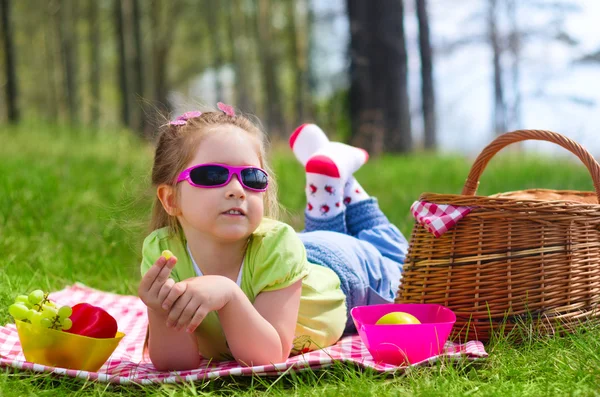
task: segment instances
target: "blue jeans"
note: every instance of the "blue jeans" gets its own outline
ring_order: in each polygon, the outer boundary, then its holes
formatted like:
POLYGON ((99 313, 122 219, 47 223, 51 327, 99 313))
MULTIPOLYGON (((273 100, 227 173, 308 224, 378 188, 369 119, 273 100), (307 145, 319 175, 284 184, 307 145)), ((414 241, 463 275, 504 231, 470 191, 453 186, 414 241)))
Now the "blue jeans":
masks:
POLYGON ((331 268, 341 280, 341 287, 346 296, 348 315, 345 333, 355 332, 355 328, 350 313, 352 307, 393 302, 399 286, 402 269, 408 247, 408 242, 397 227, 393 225, 381 211, 375 198, 371 198, 347 206, 345 211, 333 218, 324 219, 314 218, 305 213, 306 227, 299 235, 305 246, 309 262, 331 268))

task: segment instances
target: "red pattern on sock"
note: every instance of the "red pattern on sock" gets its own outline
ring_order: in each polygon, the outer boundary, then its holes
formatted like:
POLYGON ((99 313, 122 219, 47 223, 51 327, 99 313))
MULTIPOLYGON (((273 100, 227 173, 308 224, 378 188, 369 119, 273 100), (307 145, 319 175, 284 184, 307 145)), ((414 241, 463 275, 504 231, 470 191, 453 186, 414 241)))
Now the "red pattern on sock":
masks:
POLYGON ((305 169, 307 173, 313 173, 318 174, 325 175, 330 177, 339 178, 340 176, 339 170, 336 164, 329 157, 322 155, 317 155, 312 157, 306 164, 305 169))
POLYGON ((292 151, 295 142, 298 136, 302 130, 307 124, 306 123, 301 125, 293 132, 294 133, 290 136, 289 143, 291 149, 292 147, 292 151))

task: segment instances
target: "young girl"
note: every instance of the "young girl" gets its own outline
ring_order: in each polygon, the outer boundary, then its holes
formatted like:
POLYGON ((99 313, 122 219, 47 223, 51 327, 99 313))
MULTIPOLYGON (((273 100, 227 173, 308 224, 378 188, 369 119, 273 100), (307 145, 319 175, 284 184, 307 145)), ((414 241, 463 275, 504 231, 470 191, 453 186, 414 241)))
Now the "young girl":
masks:
POLYGON ((330 141, 318 127, 310 124, 299 127, 289 139, 293 152, 306 169, 307 208, 304 233, 297 233, 289 226, 276 220, 276 184, 265 157, 265 137, 259 128, 228 106, 219 103, 219 111, 186 113, 170 123, 158 138, 151 180, 157 193, 151 225, 153 232, 144 240, 139 295, 148 308, 149 327, 148 352, 155 367, 160 370, 181 370, 198 368, 203 357, 218 360, 235 359, 243 365, 261 365, 286 361, 288 356, 332 345, 346 332, 354 331, 349 309, 358 305, 393 302, 408 242, 380 210, 375 199, 368 196, 352 175, 367 159, 366 151, 330 141))

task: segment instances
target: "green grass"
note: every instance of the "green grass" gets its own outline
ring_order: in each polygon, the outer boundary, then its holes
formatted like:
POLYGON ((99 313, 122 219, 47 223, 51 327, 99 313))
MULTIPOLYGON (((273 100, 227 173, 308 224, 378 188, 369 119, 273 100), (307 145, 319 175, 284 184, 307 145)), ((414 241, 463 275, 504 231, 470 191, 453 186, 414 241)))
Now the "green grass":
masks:
MULTIPOLYGON (((95 134, 33 125, 16 129, 0 128, 0 302, 0 325, 12 321, 6 309, 16 294, 34 289, 57 290, 78 281, 98 289, 125 294, 136 294, 141 243, 144 236, 153 192, 148 187, 153 148, 125 132, 104 131, 95 134)), ((256 395, 261 394, 314 396, 429 395, 597 395, 600 386, 600 329, 588 326, 574 334, 563 337, 530 339, 516 345, 506 338, 499 338, 486 346, 490 358, 474 362, 441 362, 431 367, 412 369, 402 376, 386 376, 345 365, 338 365, 326 371, 291 373, 279 378, 238 378, 183 385, 163 385, 147 387, 119 387, 8 369, 0 369, 0 396, 49 395, 223 395, 227 394, 256 395)), ((378 197, 385 213, 409 237, 412 225, 408 207, 423 192, 460 193, 472 160, 459 156, 416 155, 374 159, 357 173, 357 178, 369 193, 378 197)), ((529 188, 592 190, 591 179, 585 168, 571 159, 524 157, 515 152, 493 159, 482 178, 479 193, 485 194, 529 188)), ((282 145, 274 154, 274 165, 279 178, 281 203, 288 209, 284 218, 297 228, 301 227, 304 201, 302 168, 282 145)))

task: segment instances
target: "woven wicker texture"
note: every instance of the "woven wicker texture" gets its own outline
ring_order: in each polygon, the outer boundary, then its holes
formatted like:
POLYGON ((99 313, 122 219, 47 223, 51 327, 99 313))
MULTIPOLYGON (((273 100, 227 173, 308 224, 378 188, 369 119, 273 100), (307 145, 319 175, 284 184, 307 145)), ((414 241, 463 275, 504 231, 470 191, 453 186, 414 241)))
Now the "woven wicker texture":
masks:
POLYGON ((438 303, 451 308, 458 316, 452 338, 462 340, 469 338, 488 341, 492 330, 507 332, 525 319, 537 333, 550 333, 557 329, 557 324, 568 329, 583 321, 596 318, 599 313, 595 310, 600 298, 600 207, 598 199, 600 188, 600 167, 591 155, 577 143, 557 133, 539 130, 520 130, 501 135, 484 149, 473 164, 461 195, 423 193, 419 199, 433 203, 475 207, 454 229, 437 238, 416 222, 411 235, 409 250, 396 303, 438 303), (596 192, 560 191, 539 189, 505 193, 488 197, 476 196, 479 179, 489 160, 500 150, 509 144, 525 140, 539 140, 553 142, 576 154, 589 170, 596 192))

